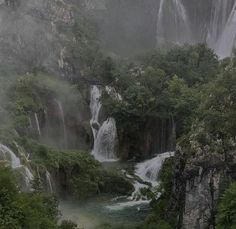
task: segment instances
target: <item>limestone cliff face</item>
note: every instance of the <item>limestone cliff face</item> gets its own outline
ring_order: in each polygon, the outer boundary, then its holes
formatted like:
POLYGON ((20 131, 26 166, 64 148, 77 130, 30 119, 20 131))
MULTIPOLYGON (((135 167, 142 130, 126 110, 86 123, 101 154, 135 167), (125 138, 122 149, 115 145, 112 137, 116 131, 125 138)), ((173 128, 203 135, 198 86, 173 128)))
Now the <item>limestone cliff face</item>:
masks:
POLYGON ((1 53, 0 57, 0 61, 3 66, 11 66, 10 68, 16 72, 19 73, 31 72, 35 70, 45 70, 50 73, 63 76, 72 72, 72 68, 66 60, 68 59, 68 55, 67 48, 68 44, 75 42, 74 38, 73 29, 72 29, 75 23, 74 16, 73 5, 68 2, 53 0, 11 0, 0 3, 0 24, 1 28, 0 33, 0 49, 1 53))
POLYGON ((229 154, 227 160, 224 156, 217 153, 209 153, 194 155, 188 157, 180 151, 178 151, 177 155, 175 171, 175 180, 173 190, 174 199, 177 200, 180 209, 179 216, 179 228, 188 229, 196 229, 215 228, 216 225, 215 218, 217 204, 222 190, 222 187, 225 181, 231 181, 235 179, 235 172, 233 172, 236 165, 236 152, 227 153, 229 154))
POLYGON ((191 178, 186 180, 186 184, 185 205, 183 217, 183 228, 187 229, 192 228, 197 228, 201 229, 213 227, 215 226, 215 212, 217 203, 219 196, 220 182, 224 175, 224 172, 215 168, 209 170, 204 171, 201 166, 199 169, 199 174, 191 178))
MULTIPOLYGON (((77 29, 76 24, 81 21, 78 18, 78 3, 73 1, 47 0, 9 0, 0 2, 0 74, 23 75, 30 73, 45 72, 52 77, 63 78, 69 81, 76 81, 80 76, 80 72, 83 70, 79 60, 74 58, 73 53, 73 45, 79 48, 77 51, 83 50, 83 45, 76 35, 77 29), (77 15, 77 22, 75 18, 77 15)), ((89 122, 90 117, 89 104, 89 94, 82 95, 89 85, 85 85, 79 90, 68 89, 68 93, 71 97, 60 98, 60 102, 63 110, 63 117, 59 106, 55 100, 57 98, 41 98, 43 107, 39 107, 37 112, 31 114, 30 120, 37 135, 38 124, 41 130, 41 138, 44 142, 64 148, 65 144, 69 144, 66 148, 75 149, 87 150, 91 148, 91 144, 89 122), (36 114, 39 124, 36 123, 36 114), (65 143, 65 134, 67 139, 65 143), (65 131, 63 126, 65 124, 65 131)), ((88 45, 90 44, 85 35, 83 42, 88 45)), ((63 97, 63 93, 59 93, 63 97)))

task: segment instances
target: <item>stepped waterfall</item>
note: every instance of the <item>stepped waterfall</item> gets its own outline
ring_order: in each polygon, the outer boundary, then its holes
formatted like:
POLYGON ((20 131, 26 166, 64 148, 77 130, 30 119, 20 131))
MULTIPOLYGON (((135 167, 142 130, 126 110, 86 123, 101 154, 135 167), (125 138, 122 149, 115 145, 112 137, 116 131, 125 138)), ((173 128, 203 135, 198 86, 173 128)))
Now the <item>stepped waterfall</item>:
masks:
POLYGON ((102 162, 105 161, 112 161, 117 160, 116 150, 117 140, 117 134, 116 123, 114 118, 110 117, 106 120, 100 125, 99 121, 99 117, 100 111, 102 107, 100 100, 102 92, 101 89, 96 86, 92 86, 91 88, 91 92, 90 107, 92 117, 90 121, 90 125, 93 133, 94 141, 94 146, 92 152, 92 153, 97 160, 102 162))

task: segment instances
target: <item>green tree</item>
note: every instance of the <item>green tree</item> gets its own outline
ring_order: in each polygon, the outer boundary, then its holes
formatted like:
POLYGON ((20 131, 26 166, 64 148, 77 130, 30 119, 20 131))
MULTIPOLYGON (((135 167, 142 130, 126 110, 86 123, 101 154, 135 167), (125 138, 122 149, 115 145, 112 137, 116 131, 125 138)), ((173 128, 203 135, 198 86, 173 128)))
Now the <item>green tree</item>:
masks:
POLYGON ((227 190, 226 190, 221 199, 218 207, 217 220, 217 229, 235 229, 236 227, 236 183, 232 183, 227 190))

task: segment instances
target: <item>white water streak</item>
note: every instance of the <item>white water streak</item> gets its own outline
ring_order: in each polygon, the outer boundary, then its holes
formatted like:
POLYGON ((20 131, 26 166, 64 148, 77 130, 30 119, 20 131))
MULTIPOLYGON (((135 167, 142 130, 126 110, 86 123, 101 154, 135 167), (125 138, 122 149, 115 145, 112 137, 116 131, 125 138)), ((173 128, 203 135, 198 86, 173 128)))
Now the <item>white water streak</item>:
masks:
POLYGON ((59 112, 60 117, 62 124, 63 130, 64 142, 64 146, 66 150, 68 147, 68 142, 67 142, 68 140, 66 126, 65 121, 65 117, 63 107, 60 101, 59 101, 55 99, 55 103, 57 104, 59 112))
POLYGON ((228 57, 232 55, 232 52, 235 44, 236 34, 236 0, 233 7, 224 30, 220 39, 218 43, 218 47, 216 51, 217 55, 222 59, 226 57, 228 57))
POLYGON ((38 117, 37 113, 34 113, 35 120, 37 131, 38 131, 38 135, 41 136, 41 131, 38 117))
MULTIPOLYGON (((94 140, 94 144, 93 148, 92 153, 97 160, 101 162, 110 161, 116 161, 117 159, 116 152, 117 134, 116 123, 114 119, 113 118, 109 118, 100 125, 99 120, 99 116, 102 105, 100 101, 100 100, 102 93, 101 89, 96 86, 92 86, 91 89, 90 107, 91 113, 92 118, 91 116, 90 124, 93 134, 94 140)), ((107 86, 106 90, 110 91, 110 90, 107 86)))

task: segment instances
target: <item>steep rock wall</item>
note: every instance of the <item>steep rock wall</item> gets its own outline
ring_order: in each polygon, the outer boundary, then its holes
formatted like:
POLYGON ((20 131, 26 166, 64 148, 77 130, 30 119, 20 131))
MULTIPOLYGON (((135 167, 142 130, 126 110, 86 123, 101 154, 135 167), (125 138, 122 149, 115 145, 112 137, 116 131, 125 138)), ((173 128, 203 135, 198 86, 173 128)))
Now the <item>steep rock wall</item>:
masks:
POLYGON ((235 168, 236 162, 236 153, 232 152, 226 161, 223 155, 213 154, 198 155, 187 157, 181 150, 177 152, 175 164, 175 179, 173 189, 173 198, 170 202, 172 206, 176 206, 176 202, 179 207, 178 228, 189 229, 194 229, 215 228, 216 224, 216 210, 219 198, 224 188, 224 183, 235 180, 235 175, 232 168, 235 168))

